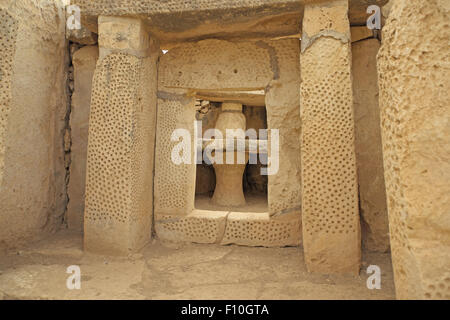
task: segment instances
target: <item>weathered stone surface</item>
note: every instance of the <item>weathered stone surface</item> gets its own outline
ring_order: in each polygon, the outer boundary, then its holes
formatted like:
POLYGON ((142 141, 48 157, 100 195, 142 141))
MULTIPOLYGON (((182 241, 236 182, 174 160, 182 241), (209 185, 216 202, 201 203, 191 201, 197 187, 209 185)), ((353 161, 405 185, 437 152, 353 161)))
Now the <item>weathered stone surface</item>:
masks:
MULTIPOLYGON (((153 165, 156 115, 157 65, 160 50, 152 50, 148 57, 139 57, 143 51, 139 49, 157 47, 157 43, 147 37, 140 38, 150 40, 137 48, 136 56, 127 49, 133 48, 134 39, 144 31, 133 27, 143 25, 135 20, 128 26, 129 19, 116 18, 114 28, 102 35, 104 28, 100 25, 100 53, 108 53, 99 61, 94 75, 89 128, 88 153, 86 184, 86 203, 84 229, 84 247, 89 251, 113 254, 125 254, 141 249, 151 238, 153 198, 152 190, 153 184, 153 165), (121 38, 121 34, 127 34, 131 29, 135 31, 129 37, 121 38), (105 51, 101 47, 103 43, 109 44, 105 51)), ((106 19, 108 23, 112 20, 106 19)))
POLYGON ((80 29, 67 29, 66 27, 66 38, 71 41, 79 44, 86 45, 93 45, 97 43, 98 39, 98 38, 97 34, 93 33, 89 30, 83 26, 82 25, 80 29))
POLYGON ((0 2, 0 248, 19 245, 23 242, 33 240, 57 229, 61 226, 66 205, 64 151, 65 118, 67 109, 66 82, 66 53, 64 13, 56 1, 45 1, 5 0, 0 2))
POLYGON ((267 87, 266 100, 267 123, 269 130, 274 129, 279 130, 279 156, 278 171, 274 174, 268 176, 268 201, 270 216, 279 216, 292 213, 301 216, 301 186, 300 141, 301 122, 300 117, 300 93, 298 89, 300 85, 300 42, 296 39, 287 39, 268 42, 269 47, 273 48, 271 56, 272 61, 277 61, 274 78, 267 87))
POLYGON ((351 30, 351 39, 352 43, 355 42, 374 37, 373 31, 368 28, 366 27, 368 26, 359 26, 355 27, 351 27, 350 32, 351 30))
POLYGON ((383 43, 378 56, 381 118, 384 162, 388 207, 392 257, 397 298, 402 299, 450 299, 450 143, 450 84, 449 79, 450 67, 449 48, 450 30, 449 26, 450 14, 450 2, 438 0, 423 1, 417 0, 396 0, 393 6, 383 32, 383 43))
POLYGON ((380 113, 378 101, 378 81, 376 59, 380 44, 376 38, 352 43, 352 53, 353 61, 352 65, 354 96, 356 158, 357 160, 359 192, 362 221, 362 235, 364 247, 370 250, 384 252, 389 249, 389 233, 384 175, 380 122, 380 113))
POLYGON ((74 68, 74 91, 72 97, 72 103, 70 119, 71 137, 71 154, 70 177, 68 188, 68 193, 69 201, 67 211, 67 220, 69 228, 81 231, 83 228, 85 200, 86 167, 87 155, 88 129, 91 99, 92 81, 98 58, 98 46, 86 46, 75 52, 72 61, 74 68))
POLYGON ((351 72, 350 29, 347 15, 348 1, 344 0, 324 5, 312 5, 306 7, 303 23, 301 66, 301 112, 302 130, 301 135, 302 211, 303 244, 308 271, 326 273, 351 273, 355 274, 359 273, 361 252, 360 243, 360 229, 354 135, 354 123, 351 72))
POLYGON ((155 214, 155 229, 159 239, 167 241, 178 242, 211 243, 219 243, 223 237, 225 230, 228 213, 227 211, 217 211, 195 210, 186 216, 168 215, 155 214))
POLYGON ((220 244, 234 244, 250 246, 263 246, 267 247, 288 246, 298 246, 301 242, 301 233, 299 232, 301 228, 301 216, 294 212, 277 217, 270 217, 268 213, 240 212, 232 212, 228 214, 225 232, 220 244))

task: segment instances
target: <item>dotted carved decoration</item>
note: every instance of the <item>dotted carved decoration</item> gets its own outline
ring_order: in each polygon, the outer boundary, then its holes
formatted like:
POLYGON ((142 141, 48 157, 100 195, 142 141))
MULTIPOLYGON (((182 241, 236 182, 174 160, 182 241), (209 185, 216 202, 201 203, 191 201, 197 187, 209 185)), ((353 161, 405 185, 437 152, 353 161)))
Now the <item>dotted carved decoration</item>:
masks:
POLYGON ((11 110, 11 84, 13 61, 16 45, 16 39, 18 27, 18 22, 6 11, 0 8, 0 184, 2 179, 4 167, 6 133, 8 116, 11 110))
POLYGON ((136 140, 135 106, 139 105, 138 89, 140 81, 139 73, 143 66, 141 60, 133 56, 118 53, 109 55, 99 62, 94 76, 89 131, 87 179, 86 184, 86 209, 85 218, 89 220, 106 220, 110 219, 121 222, 126 222, 129 217, 128 213, 132 205, 132 186, 136 184, 137 177, 133 174, 130 164, 133 158, 133 145, 136 140))
POLYGON ((351 83, 348 48, 335 39, 325 37, 316 41, 302 56, 302 69, 301 100, 304 107, 301 109, 302 125, 302 156, 303 230, 312 236, 317 233, 345 234, 358 232, 359 223, 356 166, 354 148, 354 127, 351 83))
POLYGON ((164 219, 158 219, 155 224, 155 227, 158 234, 164 233, 164 238, 170 240, 176 240, 183 239, 184 241, 188 241, 202 243, 216 243, 220 234, 220 222, 218 219, 214 219, 197 217, 182 217, 170 215, 164 215, 164 219))
MULTIPOLYGON (((183 164, 177 165, 171 161, 172 148, 180 142, 171 142, 171 137, 174 130, 181 128, 189 129, 192 126, 195 119, 195 111, 194 107, 184 101, 175 99, 158 99, 157 132, 156 152, 155 163, 156 167, 155 176, 155 206, 157 212, 174 213, 184 213, 189 211, 189 207, 193 207, 195 184, 195 164, 192 155, 191 160, 191 164, 183 164), (188 119, 180 119, 186 112, 192 120, 188 124, 188 119), (180 124, 186 120, 186 125, 180 124), (192 198, 190 203, 189 198, 192 198)), ((193 132, 191 132, 191 139, 193 139, 193 132)), ((187 153, 182 156, 188 157, 187 153)), ((193 149, 190 154, 193 155, 193 149)))

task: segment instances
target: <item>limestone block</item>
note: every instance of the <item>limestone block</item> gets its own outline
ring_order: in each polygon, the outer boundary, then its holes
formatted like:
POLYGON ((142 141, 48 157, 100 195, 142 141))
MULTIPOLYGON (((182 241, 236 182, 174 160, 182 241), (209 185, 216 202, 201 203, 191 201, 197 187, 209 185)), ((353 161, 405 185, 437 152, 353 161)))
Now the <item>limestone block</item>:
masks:
POLYGON ((329 3, 313 5, 313 4, 305 6, 305 14, 303 19, 302 40, 302 48, 309 46, 314 39, 326 35, 340 39, 343 41, 350 39, 350 32, 348 16, 348 1, 338 0, 329 3))
POLYGON ((215 40, 207 40, 179 45, 161 57, 159 68, 159 86, 157 144, 155 175, 155 212, 173 215, 188 215, 194 207, 195 166, 184 164, 176 165, 171 162, 171 152, 177 142, 170 141, 170 137, 175 129, 184 128, 193 135, 193 122, 195 118, 195 100, 189 97, 199 92, 219 95, 226 91, 236 96, 235 92, 246 92, 250 89, 265 90, 266 94, 265 98, 268 128, 278 129, 280 134, 279 157, 280 168, 277 173, 268 177, 268 199, 270 216, 280 218, 291 213, 299 217, 301 208, 300 181, 300 101, 298 88, 300 84, 300 69, 299 64, 300 44, 298 39, 282 39, 284 40, 235 42, 215 40))
POLYGON ((66 53, 64 12, 57 2, 48 1, 0 0, 0 247, 10 247, 34 240, 58 229, 62 223, 66 204, 64 150, 65 117, 67 112, 66 79, 66 53))
POLYGON ((98 46, 86 46, 75 52, 72 61, 74 68, 74 91, 72 97, 72 103, 70 120, 71 136, 71 154, 70 177, 68 188, 68 193, 69 201, 67 211, 67 220, 69 228, 81 231, 83 230, 83 222, 85 198, 86 166, 87 157, 88 127, 91 101, 92 81, 95 70, 98 57, 98 46))
POLYGON ((215 177, 214 168, 211 166, 204 164, 202 164, 197 166, 196 175, 196 188, 195 193, 198 194, 209 194, 213 192, 215 187, 215 177))
POLYGON ((389 233, 383 163, 380 122, 380 114, 378 100, 378 80, 376 64, 376 58, 380 45, 378 39, 369 39, 352 44, 354 102, 356 142, 356 151, 361 215, 363 219, 362 228, 363 243, 364 247, 372 251, 386 252, 389 248, 389 233))
POLYGON ((276 174, 268 176, 268 203, 270 215, 275 216, 295 212, 299 215, 301 207, 301 183, 300 148, 300 93, 298 89, 300 85, 300 65, 299 61, 300 51, 300 42, 296 39, 286 39, 275 41, 270 41, 267 45, 272 49, 271 59, 277 62, 276 75, 267 88, 266 99, 267 123, 269 129, 279 129, 279 168, 276 174))
POLYGON ((93 45, 97 43, 98 39, 98 38, 97 34, 93 33, 88 29, 82 25, 80 29, 66 29, 66 38, 71 41, 79 44, 86 45, 93 45))
POLYGON ((361 252, 360 243, 360 229, 354 135, 354 124, 351 70, 350 29, 347 15, 348 1, 335 1, 324 5, 316 5, 306 6, 303 27, 301 63, 301 112, 302 130, 301 134, 302 212, 303 243, 306 263, 308 271, 326 273, 351 273, 355 274, 359 272, 361 252))
POLYGON ((175 215, 163 215, 157 214, 155 218, 155 228, 158 238, 165 240, 176 242, 213 243, 217 243, 222 239, 225 229, 228 212, 224 211, 217 211, 195 210, 187 216, 182 217, 175 215))
POLYGON ((158 91, 158 98, 157 126, 156 143, 155 172, 155 212, 174 215, 178 214, 185 215, 189 213, 194 209, 196 170, 194 143, 195 100, 183 94, 165 91, 158 91), (171 137, 176 129, 185 129, 189 134, 191 140, 185 142, 190 148, 190 152, 183 153, 183 163, 176 164, 172 160, 172 151, 176 145, 182 142, 182 138, 178 141, 172 141, 171 137))
POLYGON ((448 23, 450 16, 450 3, 446 1, 395 0, 383 32, 383 44, 378 55, 381 119, 384 163, 393 268, 397 299, 450 299, 450 143, 450 84, 448 76, 450 71, 448 41, 450 34, 448 23))

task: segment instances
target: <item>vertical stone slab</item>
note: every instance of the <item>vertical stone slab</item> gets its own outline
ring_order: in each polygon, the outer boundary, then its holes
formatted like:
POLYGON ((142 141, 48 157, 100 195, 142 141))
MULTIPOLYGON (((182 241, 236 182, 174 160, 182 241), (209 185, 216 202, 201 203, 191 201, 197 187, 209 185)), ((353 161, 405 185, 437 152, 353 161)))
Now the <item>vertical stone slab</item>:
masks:
POLYGON ((72 101, 70 121, 71 135, 72 140, 71 149, 70 179, 68 186, 68 193, 69 201, 67 209, 67 222, 70 229, 81 231, 83 230, 85 199, 86 171, 88 131, 93 76, 95 71, 98 58, 98 46, 85 46, 74 53, 73 59, 74 73, 74 91, 72 97, 72 101))
POLYGON ((360 244, 360 230, 355 152, 353 102, 351 70, 350 31, 348 17, 348 1, 339 0, 305 7, 301 48, 301 109, 302 131, 301 135, 302 187, 302 218, 303 240, 306 264, 309 271, 325 273, 351 273, 355 274, 359 273, 361 251, 360 244))
POLYGON ((450 104, 450 84, 449 80, 450 68, 449 48, 450 30, 450 2, 444 1, 396 0, 383 31, 383 43, 378 56, 382 136, 392 258, 397 299, 450 299, 450 104))
POLYGON ((156 144, 155 171, 155 214, 180 215, 186 215, 194 209, 196 169, 194 141, 195 135, 194 127, 195 117, 195 99, 182 93, 178 93, 165 89, 168 91, 158 90, 158 111, 157 120, 158 126, 156 144), (172 161, 172 154, 176 148, 183 140, 189 148, 179 153, 183 158, 183 162, 178 164, 172 161), (186 142, 181 136, 177 141, 172 140, 172 136, 176 130, 183 130, 188 136, 186 142))
POLYGON ((143 24, 139 19, 99 17, 99 35, 100 57, 94 76, 89 131, 86 190, 86 196, 84 245, 86 250, 111 254, 124 254, 141 249, 151 237, 153 197, 153 168, 156 110, 157 60, 159 53, 159 47, 156 42, 148 37, 143 24))
POLYGON ((0 253, 3 247, 14 247, 37 239, 56 230, 61 226, 66 206, 66 189, 63 139, 66 125, 65 118, 67 110, 66 74, 67 62, 67 45, 65 39, 65 27, 64 10, 59 1, 27 1, 1 0, 0 5, 0 253))
POLYGON ((352 69, 353 79, 356 144, 356 152, 360 203, 362 222, 362 242, 365 248, 371 251, 384 252, 389 251, 389 233, 386 198, 381 138, 378 81, 376 58, 380 45, 379 39, 367 39, 352 44, 352 69))

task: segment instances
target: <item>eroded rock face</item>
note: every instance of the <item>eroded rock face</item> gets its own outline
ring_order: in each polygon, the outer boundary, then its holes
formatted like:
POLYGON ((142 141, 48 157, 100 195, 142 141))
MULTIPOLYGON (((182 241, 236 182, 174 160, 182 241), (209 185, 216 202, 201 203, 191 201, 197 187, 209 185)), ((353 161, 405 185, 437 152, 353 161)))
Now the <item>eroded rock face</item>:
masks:
POLYGON ((383 33, 383 43, 378 56, 382 137, 392 257, 397 298, 404 299, 450 299, 450 162, 450 104, 450 95, 448 41, 450 37, 450 2, 438 0, 423 1, 419 0, 395 0, 383 33))
POLYGON ((89 118, 91 99, 92 81, 99 53, 97 46, 87 46, 80 49, 74 53, 72 61, 74 68, 74 91, 72 97, 72 103, 70 120, 71 136, 71 154, 70 177, 68 188, 68 193, 69 201, 67 211, 67 219, 69 228, 81 231, 83 228, 83 222, 85 195, 86 169, 89 118))
POLYGON ((65 119, 67 108, 66 79, 66 63, 65 22, 63 8, 57 7, 58 2, 48 1, 4 0, 0 4, 0 126, 0 247, 11 247, 58 229, 61 225, 66 204, 66 194, 63 140, 65 129, 65 119))
POLYGON ((352 66, 354 97, 355 127, 355 137, 359 190, 360 208, 362 220, 362 237, 364 247, 372 251, 386 252, 389 248, 389 234, 383 164, 381 140, 380 115, 378 100, 378 80, 376 58, 380 45, 378 39, 369 39, 361 41, 352 44, 352 66))
MULTIPOLYGON (((213 163, 216 177, 216 186, 212 199, 212 203, 221 206, 241 206, 246 204, 244 195, 243 184, 243 175, 248 157, 245 151, 236 151, 233 153, 234 163, 228 164, 227 158, 228 158, 227 152, 220 150, 216 150, 214 156, 216 159, 216 163, 213 163), (245 159, 245 163, 238 163, 239 156, 245 159)), ((220 131, 225 139, 233 139, 227 134, 227 130, 242 130, 243 133, 246 129, 246 118, 242 111, 242 105, 238 103, 225 103, 222 104, 222 113, 219 114, 216 124, 216 129, 220 131)))
POLYGON ((303 21, 302 52, 300 56, 301 74, 301 111, 302 131, 301 135, 302 213, 303 243, 307 267, 310 272, 331 273, 359 273, 361 253, 360 242, 360 228, 354 134, 353 96, 351 74, 350 29, 348 18, 348 1, 335 1, 326 5, 312 5, 306 7, 303 21))

